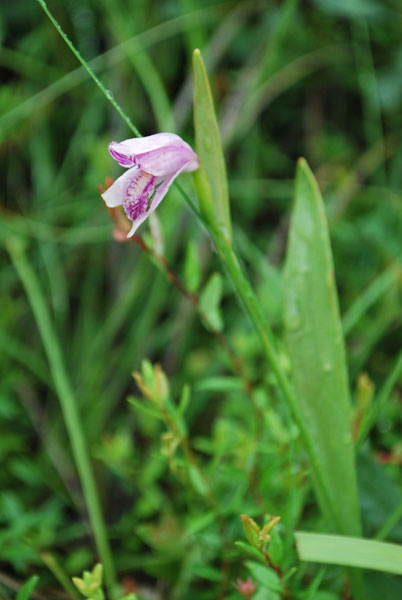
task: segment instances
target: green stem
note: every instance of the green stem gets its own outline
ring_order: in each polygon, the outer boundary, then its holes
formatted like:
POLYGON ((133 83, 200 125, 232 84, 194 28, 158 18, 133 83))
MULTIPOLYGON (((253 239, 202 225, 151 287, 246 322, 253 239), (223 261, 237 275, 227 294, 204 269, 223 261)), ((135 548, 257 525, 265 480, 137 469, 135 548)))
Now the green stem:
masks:
MULTIPOLYGON (((303 442, 308 454, 319 496, 333 522, 339 531, 343 531, 343 523, 339 520, 337 507, 333 504, 326 480, 320 464, 320 457, 315 448, 314 443, 304 420, 290 383, 280 364, 280 360, 274 342, 274 337, 260 304, 249 282, 243 272, 235 252, 231 246, 227 246, 224 239, 213 224, 209 224, 208 228, 235 288, 251 320, 260 340, 264 354, 275 376, 278 386, 287 405, 298 427, 303 442)), ((360 572, 352 569, 348 571, 353 597, 357 600, 361 600, 365 597, 363 580, 360 572)))
POLYGON ((53 554, 49 552, 41 552, 40 555, 43 561, 55 577, 60 583, 70 597, 74 600, 82 600, 80 595, 72 583, 70 578, 61 566, 59 562, 53 554))
POLYGON ((79 414, 77 401, 65 367, 61 349, 43 294, 35 274, 26 258, 21 242, 15 238, 6 240, 6 246, 14 266, 27 294, 42 340, 60 403, 73 454, 81 483, 98 552, 105 569, 105 579, 112 598, 115 584, 115 572, 107 537, 106 530, 94 477, 86 445, 82 421, 79 414))
POLYGON ((126 113, 123 110, 115 99, 110 91, 105 88, 105 87, 88 64, 75 47, 63 30, 48 8, 44 0, 36 0, 40 5, 58 32, 75 56, 85 69, 107 99, 113 106, 123 120, 136 137, 141 137, 140 133, 126 113))
POLYGON ((312 468, 323 499, 332 518, 341 530, 341 525, 338 521, 336 507, 332 506, 331 497, 320 466, 319 458, 315 451, 313 441, 305 424, 290 383, 280 364, 280 359, 274 344, 274 336, 259 302, 249 282, 244 274, 239 261, 233 248, 227 246, 217 231, 210 227, 210 232, 214 240, 215 244, 235 288, 250 318, 261 343, 264 354, 275 376, 278 386, 289 409, 294 418, 307 451, 309 455, 312 468))

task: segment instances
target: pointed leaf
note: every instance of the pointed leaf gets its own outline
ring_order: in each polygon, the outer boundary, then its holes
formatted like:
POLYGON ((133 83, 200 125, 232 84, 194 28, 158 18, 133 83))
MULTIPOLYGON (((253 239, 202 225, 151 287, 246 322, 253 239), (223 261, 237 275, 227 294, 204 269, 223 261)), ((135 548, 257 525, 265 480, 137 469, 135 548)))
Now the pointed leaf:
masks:
MULTIPOLYGON (((214 218, 225 243, 231 244, 232 235, 226 171, 220 134, 215 114, 213 100, 206 70, 199 50, 195 49, 193 55, 194 101, 194 121, 197 153, 207 178, 212 197, 214 218)), ((204 214, 210 215, 210 207, 205 207, 204 214)))
POLYGON ((17 596, 16 595, 16 600, 30 600, 32 594, 36 586, 39 579, 39 577, 35 575, 33 575, 33 576, 29 578, 19 590, 17 596))
POLYGON ((262 586, 274 592, 281 592, 282 588, 281 583, 277 574, 272 569, 265 565, 260 564, 252 561, 248 561, 245 563, 248 568, 253 578, 262 586))
POLYGON ((201 280, 201 270, 200 263, 197 250, 197 245, 194 240, 190 240, 187 245, 184 266, 184 281, 189 291, 194 292, 197 290, 201 280))
POLYGON ((204 314, 208 319, 208 324, 216 330, 221 332, 223 328, 223 321, 219 305, 221 300, 222 292, 222 276, 218 273, 214 273, 210 278, 204 288, 200 296, 199 304, 199 308, 202 314, 204 314))
POLYGON ((314 453, 318 458, 312 473, 321 507, 340 533, 359 535, 360 527, 353 442, 351 431, 351 411, 343 336, 339 314, 328 228, 322 200, 316 181, 306 162, 302 158, 297 167, 295 201, 291 221, 284 278, 284 312, 286 339, 291 360, 292 376, 299 410, 312 443, 314 453))

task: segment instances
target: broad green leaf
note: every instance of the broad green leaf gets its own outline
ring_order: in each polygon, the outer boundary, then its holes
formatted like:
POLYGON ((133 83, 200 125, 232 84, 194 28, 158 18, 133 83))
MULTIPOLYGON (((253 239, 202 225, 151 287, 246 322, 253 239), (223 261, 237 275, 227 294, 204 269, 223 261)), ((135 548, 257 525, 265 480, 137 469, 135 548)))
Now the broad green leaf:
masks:
MULTIPOLYGON (((212 207, 214 220, 225 243, 230 245, 232 240, 231 223, 226 170, 220 134, 215 113, 213 100, 206 70, 199 49, 193 51, 194 119, 196 146, 196 150, 207 179, 212 197, 213 206, 212 207)), ((211 215, 210 206, 206 207, 199 206, 208 219, 211 215)))
POLYGON ((36 586, 39 579, 39 577, 35 575, 33 575, 33 576, 29 578, 19 590, 17 596, 16 595, 16 600, 30 600, 32 594, 36 586))
POLYGON ((359 538, 301 532, 296 532, 295 535, 298 554, 300 559, 307 561, 377 570, 402 575, 402 545, 375 541, 359 538))
POLYGON ((205 325, 210 325, 214 330, 221 331, 223 328, 223 321, 219 305, 222 294, 222 276, 218 273, 214 273, 208 281, 200 295, 199 306, 201 313, 207 317, 208 321, 205 325))
POLYGON ((298 164, 296 179, 295 200, 291 220, 284 277, 284 314, 286 341, 291 360, 292 377, 301 418, 309 434, 314 453, 319 459, 314 463, 313 476, 317 494, 323 511, 331 520, 338 533, 360 535, 360 524, 353 442, 351 431, 351 409, 343 337, 339 313, 328 227, 321 195, 314 177, 305 160, 301 159, 298 164))
POLYGON ((281 592, 282 588, 281 583, 277 574, 272 569, 265 565, 251 561, 248 561, 245 563, 248 568, 253 578, 262 586, 274 592, 281 592))

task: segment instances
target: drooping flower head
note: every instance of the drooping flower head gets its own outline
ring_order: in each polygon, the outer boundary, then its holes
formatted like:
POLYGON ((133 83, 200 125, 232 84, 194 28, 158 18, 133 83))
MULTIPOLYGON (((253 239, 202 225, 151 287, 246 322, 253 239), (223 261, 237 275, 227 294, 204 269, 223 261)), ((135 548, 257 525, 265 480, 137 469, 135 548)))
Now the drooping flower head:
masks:
POLYGON ((159 133, 148 137, 128 139, 120 143, 111 142, 109 146, 109 152, 117 162, 128 170, 113 183, 102 195, 107 206, 111 208, 122 205, 127 216, 132 222, 132 226, 126 237, 131 237, 148 216, 155 210, 165 196, 176 177, 183 172, 190 172, 195 170, 199 167, 198 158, 189 145, 177 135, 170 133, 159 133))

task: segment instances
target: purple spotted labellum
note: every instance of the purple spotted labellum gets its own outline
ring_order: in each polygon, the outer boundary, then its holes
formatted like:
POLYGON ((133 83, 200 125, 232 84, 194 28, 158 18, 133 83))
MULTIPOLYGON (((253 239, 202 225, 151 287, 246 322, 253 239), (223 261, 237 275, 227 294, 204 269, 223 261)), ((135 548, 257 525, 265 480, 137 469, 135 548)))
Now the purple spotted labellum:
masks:
POLYGON ((111 142, 109 146, 109 152, 117 162, 128 170, 113 183, 102 195, 107 206, 111 208, 122 205, 127 216, 132 222, 132 226, 126 237, 131 237, 137 229, 157 207, 165 196, 176 177, 183 172, 190 172, 196 170, 199 165, 198 158, 190 146, 177 135, 170 133, 159 133, 148 137, 128 139, 122 142, 111 142))

